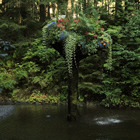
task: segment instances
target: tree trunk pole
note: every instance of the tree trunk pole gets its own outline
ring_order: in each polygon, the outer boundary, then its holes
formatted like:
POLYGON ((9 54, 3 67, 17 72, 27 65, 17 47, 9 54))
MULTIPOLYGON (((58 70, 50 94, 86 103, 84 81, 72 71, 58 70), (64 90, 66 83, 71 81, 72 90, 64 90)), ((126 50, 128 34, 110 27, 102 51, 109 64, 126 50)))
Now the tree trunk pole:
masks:
POLYGON ((72 74, 69 74, 68 89, 68 111, 67 120, 70 121, 76 120, 78 115, 77 103, 78 99, 77 101, 78 97, 78 77, 79 71, 78 73, 79 66, 78 62, 76 66, 74 63, 72 70, 72 74))
POLYGON ((46 18, 46 6, 43 4, 41 4, 40 7, 40 22, 45 22, 46 18))

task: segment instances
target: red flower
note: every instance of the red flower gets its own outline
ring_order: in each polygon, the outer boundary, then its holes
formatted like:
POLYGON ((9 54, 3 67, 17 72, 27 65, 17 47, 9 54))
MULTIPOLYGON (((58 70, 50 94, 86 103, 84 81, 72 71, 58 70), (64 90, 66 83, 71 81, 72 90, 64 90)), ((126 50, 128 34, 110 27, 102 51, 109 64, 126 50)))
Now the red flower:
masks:
POLYGON ((97 36, 97 34, 93 35, 94 37, 95 39, 97 36))
POLYGON ((99 29, 102 30, 104 30, 104 28, 99 29))
POLYGON ((61 23, 56 25, 59 26, 57 27, 64 29, 65 29, 65 26, 61 23))
POLYGON ((58 27, 60 27, 60 24, 57 24, 58 27))
POLYGON ((77 19, 73 21, 77 24, 78 24, 78 21, 80 20, 77 19))
POLYGON ((62 21, 60 20, 56 20, 60 23, 62 21))
POLYGON ((84 36, 88 35, 88 32, 83 33, 86 35, 84 36))
POLYGON ((89 38, 86 40, 91 40, 89 38))

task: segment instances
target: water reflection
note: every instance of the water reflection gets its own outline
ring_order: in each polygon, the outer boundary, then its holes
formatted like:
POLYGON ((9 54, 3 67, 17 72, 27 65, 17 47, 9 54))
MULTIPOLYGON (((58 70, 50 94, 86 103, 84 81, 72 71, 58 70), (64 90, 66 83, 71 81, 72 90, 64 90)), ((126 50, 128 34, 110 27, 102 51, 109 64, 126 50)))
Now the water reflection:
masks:
POLYGON ((5 118, 5 117, 9 116, 13 113, 14 109, 14 106, 12 105, 0 105, 0 120, 5 118))
POLYGON ((94 121, 99 125, 108 125, 122 122, 123 121, 116 118, 112 118, 114 117, 110 118, 98 117, 100 118, 95 118, 94 121))
POLYGON ((139 134, 140 126, 140 110, 113 110, 98 108, 79 108, 80 112, 81 112, 81 116, 78 121, 70 123, 66 121, 67 107, 65 106, 61 106, 35 105, 17 105, 14 114, 0 121, 0 140, 79 140, 130 140, 136 140, 140 139, 140 132, 139 134))

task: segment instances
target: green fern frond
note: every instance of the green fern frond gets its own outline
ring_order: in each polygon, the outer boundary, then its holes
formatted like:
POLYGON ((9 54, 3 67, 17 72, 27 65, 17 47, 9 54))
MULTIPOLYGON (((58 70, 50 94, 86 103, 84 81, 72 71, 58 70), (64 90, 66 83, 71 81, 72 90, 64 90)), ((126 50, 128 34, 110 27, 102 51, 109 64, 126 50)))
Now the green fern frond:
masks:
POLYGON ((73 62, 74 60, 76 65, 76 53, 75 55, 77 40, 77 35, 74 33, 70 34, 69 34, 65 41, 65 46, 64 50, 65 48, 66 61, 68 69, 69 74, 72 74, 72 68, 73 62))
POLYGON ((101 85, 99 84, 97 84, 89 82, 84 82, 78 85, 80 91, 81 90, 86 90, 84 89, 89 90, 95 93, 97 92, 97 89, 101 88, 101 85))

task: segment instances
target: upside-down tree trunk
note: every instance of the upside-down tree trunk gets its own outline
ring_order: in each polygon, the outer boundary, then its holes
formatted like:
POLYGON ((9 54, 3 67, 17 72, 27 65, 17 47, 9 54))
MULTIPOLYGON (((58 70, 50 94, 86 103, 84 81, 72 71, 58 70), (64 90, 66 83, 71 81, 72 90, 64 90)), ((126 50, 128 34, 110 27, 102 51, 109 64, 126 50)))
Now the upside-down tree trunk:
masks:
POLYGON ((79 74, 78 70, 79 68, 79 64, 78 61, 76 65, 74 64, 73 63, 72 73, 73 74, 69 75, 68 82, 68 111, 67 120, 70 121, 76 120, 78 115, 79 115, 77 107, 78 91, 78 80, 79 74))
MULTIPOLYGON (((78 96, 78 87, 79 71, 79 64, 80 60, 81 60, 87 57, 89 55, 83 55, 81 51, 80 52, 80 48, 77 48, 76 52, 76 56, 75 60, 73 57, 73 61, 72 72, 73 73, 69 74, 68 81, 68 112, 67 119, 68 121, 72 121, 77 119, 79 115, 79 112, 77 108, 78 98, 79 94, 78 96)), ((58 42, 55 44, 51 45, 52 47, 60 53, 60 55, 64 57, 65 59, 65 55, 63 51, 63 47, 62 42, 58 42)))

